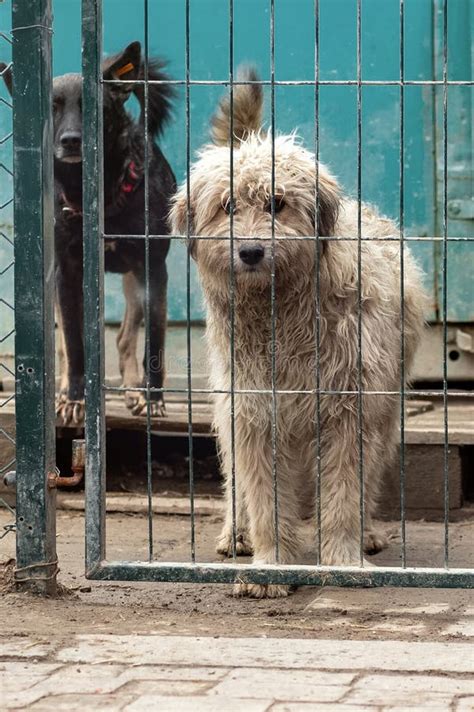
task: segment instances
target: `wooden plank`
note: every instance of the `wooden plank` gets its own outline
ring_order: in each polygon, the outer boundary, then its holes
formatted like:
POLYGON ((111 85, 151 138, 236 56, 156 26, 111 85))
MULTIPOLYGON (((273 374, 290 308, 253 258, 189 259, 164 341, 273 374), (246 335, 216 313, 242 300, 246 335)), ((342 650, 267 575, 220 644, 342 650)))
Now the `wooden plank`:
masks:
MULTIPOLYGON (((405 423, 405 444, 410 445, 444 445, 444 410, 441 402, 430 403, 431 409, 425 410, 418 403, 414 406, 412 401, 407 401, 407 417, 405 423)), ((474 402, 467 398, 453 399, 448 405, 448 428, 450 445, 474 445, 474 402)), ((167 401, 167 416, 163 418, 152 418, 152 432, 157 433, 188 433, 188 408, 183 394, 169 394, 167 401)), ((146 430, 147 416, 134 416, 127 409, 120 394, 108 394, 106 404, 106 429, 146 430)), ((198 435, 211 435, 212 407, 205 394, 197 394, 193 400, 193 431, 198 435)), ((14 433, 14 401, 6 402, 10 394, 6 394, 5 404, 0 406, 0 426, 10 433, 14 433)), ((57 428, 65 428, 59 419, 56 424, 57 428)), ((77 425, 68 426, 77 429, 77 425)))
MULTIPOLYGON (((106 509, 108 513, 124 513, 149 514, 148 497, 145 495, 113 492, 106 495, 106 509)), ((153 495, 152 502, 152 513, 160 515, 171 515, 190 516, 191 511, 189 496, 174 497, 159 495, 153 495)), ((210 516, 223 517, 225 510, 223 497, 209 496, 194 496, 194 512, 196 516, 210 516)), ((59 493, 57 507, 63 510, 84 511, 84 493, 59 493)))
MULTIPOLYGON (((426 512, 437 512, 441 518, 444 511, 444 447, 437 445, 423 444, 412 446, 406 449, 405 462, 405 510, 408 518, 420 518, 419 510, 426 512)), ((378 505, 377 516, 381 518, 394 520, 400 518, 400 460, 396 458, 391 467, 385 472, 378 505)), ((448 452, 449 498, 449 510, 458 510, 462 505, 463 500, 462 489, 462 471, 459 447, 453 445, 448 452)))

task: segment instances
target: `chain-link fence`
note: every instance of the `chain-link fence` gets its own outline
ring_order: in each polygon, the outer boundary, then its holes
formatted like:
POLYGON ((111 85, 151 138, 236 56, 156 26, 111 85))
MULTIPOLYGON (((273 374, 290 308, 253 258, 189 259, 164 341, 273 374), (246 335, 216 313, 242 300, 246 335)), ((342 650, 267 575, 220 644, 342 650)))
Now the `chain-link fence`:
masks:
MULTIPOLYGON (((15 444, 13 420, 14 396, 14 296, 13 275, 14 267, 13 244, 13 187, 12 156, 13 139, 12 126, 12 103, 3 80, 0 84, 0 261, 0 381, 2 391, 0 395, 0 424, 0 480, 15 467, 15 444), (8 408, 9 414, 5 415, 8 408)), ((0 35, 1 59, 6 60, 11 56, 11 39, 4 30, 0 35)), ((15 530, 14 511, 1 496, 0 504, 9 510, 13 520, 4 526, 3 535, 15 530)), ((9 65, 5 62, 0 69, 0 79, 8 71, 9 65)))

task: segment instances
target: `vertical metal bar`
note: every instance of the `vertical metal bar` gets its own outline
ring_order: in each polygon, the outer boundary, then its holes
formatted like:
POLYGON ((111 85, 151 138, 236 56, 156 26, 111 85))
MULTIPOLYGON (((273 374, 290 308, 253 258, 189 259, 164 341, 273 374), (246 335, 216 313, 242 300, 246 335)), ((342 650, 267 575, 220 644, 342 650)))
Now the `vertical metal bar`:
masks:
POLYGON ((443 240, 442 263, 442 290, 443 294, 442 307, 443 331, 443 405, 444 439, 444 565, 447 569, 449 565, 449 463, 448 459, 449 449, 448 404, 447 381, 448 376, 447 369, 447 300, 448 296, 447 287, 448 251, 447 233, 448 227, 448 215, 447 211, 448 199, 448 84, 448 0, 444 0, 443 7, 443 240))
POLYGON ((233 0, 229 0, 229 106, 230 110, 229 139, 230 153, 229 157, 230 163, 229 169, 230 173, 230 212, 229 216, 230 222, 229 226, 230 230, 229 234, 230 238, 229 246, 230 252, 230 309, 231 327, 230 350, 231 366, 230 370, 231 390, 230 396, 231 400, 230 414, 231 418, 231 495, 232 517, 232 550, 234 561, 236 557, 236 516, 237 512, 236 491, 236 466, 235 427, 235 274, 234 251, 234 131, 234 35, 234 5, 233 0))
POLYGON ((320 56, 319 51, 319 0, 315 0, 314 8, 315 18, 315 52, 314 63, 315 88, 314 95, 315 117, 314 144, 315 148, 315 238, 316 262, 315 266, 316 292, 316 515, 318 524, 317 539, 317 564, 321 565, 321 402, 320 361, 320 345, 321 341, 320 330, 321 308, 320 273, 320 250, 321 246, 318 226, 319 222, 318 218, 320 206, 319 195, 319 100, 320 96, 319 87, 320 56))
POLYGON ((400 268, 400 308, 401 328, 400 351, 400 458, 399 464, 400 470, 400 501, 402 566, 406 568, 406 533, 405 500, 405 314, 404 291, 404 232, 405 228, 404 221, 404 0, 400 0, 399 10, 400 14, 400 46, 399 65, 400 87, 399 99, 400 105, 399 109, 400 133, 399 158, 399 206, 400 268))
POLYGON ((363 388, 362 375, 362 299, 361 295, 362 263, 362 208, 361 204, 362 184, 362 96, 361 73, 361 0, 357 0, 357 195, 358 207, 357 226, 358 248, 357 260, 358 278, 358 438, 359 460, 360 506, 360 562, 362 567, 364 560, 364 487, 363 454, 363 413, 362 392, 363 388))
POLYGON ((12 15, 13 53, 14 190, 15 258, 15 290, 16 414, 17 500, 16 581, 21 586, 45 594, 55 594, 57 568, 55 518, 55 493, 47 484, 48 472, 54 472, 55 462, 54 363, 54 226, 51 98, 52 92, 51 67, 51 33, 52 21, 50 0, 38 0, 34 3, 14 0, 12 15))
POLYGON ((271 440, 272 452, 272 471, 274 491, 274 516, 275 538, 275 554, 276 562, 279 563, 279 523, 278 500, 277 443, 277 430, 276 423, 277 413, 276 390, 276 301, 275 268, 275 0, 270 0, 270 53, 271 75, 271 189, 272 196, 271 203, 271 347, 271 379, 272 401, 272 436, 271 440))
MULTIPOLYGON (((195 522, 194 499, 194 466, 193 455, 192 388, 191 311, 191 259, 189 248, 187 252, 186 273, 186 332, 187 354, 187 391, 188 413, 188 445, 190 504, 191 526, 191 538, 190 542, 192 563, 195 563, 195 522)), ((190 178, 191 147, 190 136, 190 0, 186 0, 185 16, 185 81, 186 143, 186 177, 187 199, 187 218, 186 233, 188 246, 191 232, 191 211, 190 178)))
POLYGON ((104 332, 103 325, 104 301, 103 196, 103 128, 101 60, 102 54, 102 0, 82 0, 83 109, 83 234, 84 256, 84 311, 85 385, 86 412, 85 419, 86 461, 85 493, 86 497, 86 571, 91 572, 105 557, 105 472, 105 403, 103 387, 104 377, 104 332))
POLYGON ((148 0, 144 0, 144 118, 144 234, 145 262, 145 298, 144 311, 145 333, 145 353, 146 405, 146 459, 148 514, 148 559, 152 562, 154 553, 153 530, 153 498, 151 444, 151 405, 150 382, 150 275, 149 207, 149 128, 148 124, 149 118, 148 74, 149 60, 149 34, 148 21, 149 15, 148 0))

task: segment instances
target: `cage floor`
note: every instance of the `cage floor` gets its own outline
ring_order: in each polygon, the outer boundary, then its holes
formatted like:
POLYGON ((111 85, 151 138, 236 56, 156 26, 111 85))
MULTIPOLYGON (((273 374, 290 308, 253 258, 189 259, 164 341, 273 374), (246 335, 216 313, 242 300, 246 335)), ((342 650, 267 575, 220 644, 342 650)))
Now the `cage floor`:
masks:
MULTIPOLYGON (((472 591, 447 589, 339 589, 328 587, 301 587, 289 598, 259 601, 232 598, 230 585, 115 582, 93 582, 84 580, 84 518, 81 512, 59 511, 57 521, 57 545, 60 568, 59 581, 66 587, 60 600, 37 599, 22 594, 0 595, 0 614, 5 635, 33 630, 35 635, 66 637, 78 633, 174 633, 179 630, 184 635, 238 636, 253 635, 290 637, 398 640, 471 640, 474 635, 472 600, 472 591)), ((147 557, 147 522, 144 516, 122 514, 109 514, 107 521, 109 553, 125 557, 147 557)), ((160 515, 155 518, 156 551, 159 557, 187 558, 189 554, 189 518, 181 516, 160 515)), ((410 562, 425 565, 439 563, 442 532, 442 524, 418 522, 407 524, 410 562)), ((474 521, 464 521, 451 525, 451 553, 454 566, 473 564, 471 541, 474 537, 474 521)), ((215 559, 213 541, 221 523, 217 517, 200 516, 197 522, 199 557, 215 559)), ((2 540, 0 563, 0 590, 7 592, 1 585, 2 564, 15 554, 15 537, 11 534, 2 540)), ((386 551, 371 559, 376 565, 397 563, 399 541, 394 540, 386 551)), ((0 527, 12 519, 5 510, 0 509, 0 527)))

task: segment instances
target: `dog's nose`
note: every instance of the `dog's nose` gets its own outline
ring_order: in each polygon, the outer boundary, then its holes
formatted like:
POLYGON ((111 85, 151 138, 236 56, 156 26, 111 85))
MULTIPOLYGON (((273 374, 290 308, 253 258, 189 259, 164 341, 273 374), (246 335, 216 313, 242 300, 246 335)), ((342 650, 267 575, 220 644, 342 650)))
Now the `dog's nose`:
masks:
POLYGON ((60 141, 62 147, 70 151, 79 151, 81 144, 81 133, 72 131, 67 131, 62 134, 60 141))
POLYGON ((258 244, 253 246, 247 246, 239 248, 239 257, 245 264, 250 265, 254 265, 258 263, 263 259, 264 255, 264 248, 258 244))

